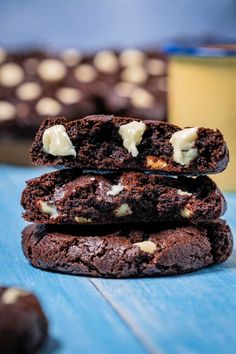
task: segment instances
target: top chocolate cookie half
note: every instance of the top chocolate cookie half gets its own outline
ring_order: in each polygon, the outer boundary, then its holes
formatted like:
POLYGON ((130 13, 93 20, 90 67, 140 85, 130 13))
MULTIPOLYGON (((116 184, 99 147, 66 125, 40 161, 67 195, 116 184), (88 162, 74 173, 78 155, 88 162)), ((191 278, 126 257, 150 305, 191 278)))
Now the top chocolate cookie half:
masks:
POLYGON ((198 175, 218 173, 224 170, 229 160, 228 149, 221 133, 216 129, 199 128, 195 127, 182 129, 172 124, 158 121, 142 121, 132 118, 98 115, 68 122, 65 118, 56 118, 46 119, 41 125, 37 134, 31 150, 31 157, 34 165, 59 166, 74 167, 78 168, 108 170, 131 169, 156 171, 161 174, 184 175, 198 175))

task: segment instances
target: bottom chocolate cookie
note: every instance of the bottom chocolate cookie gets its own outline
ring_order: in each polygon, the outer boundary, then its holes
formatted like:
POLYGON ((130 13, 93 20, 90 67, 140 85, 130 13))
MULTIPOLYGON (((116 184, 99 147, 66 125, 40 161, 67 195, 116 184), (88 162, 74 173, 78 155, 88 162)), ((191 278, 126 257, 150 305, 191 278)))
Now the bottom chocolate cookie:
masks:
POLYGON ((31 354, 36 352, 45 340, 47 336, 48 327, 48 323, 38 300, 33 294, 18 288, 14 288, 0 287, 0 352, 4 354, 31 354))
POLYGON ((185 225, 168 226, 164 225, 126 226, 102 226, 98 227, 88 226, 56 226, 31 224, 23 230, 22 246, 24 253, 31 264, 42 269, 74 274, 104 277, 138 277, 177 274, 194 271, 212 264, 225 261, 231 254, 233 242, 231 231, 224 221, 220 220, 199 226, 185 225))

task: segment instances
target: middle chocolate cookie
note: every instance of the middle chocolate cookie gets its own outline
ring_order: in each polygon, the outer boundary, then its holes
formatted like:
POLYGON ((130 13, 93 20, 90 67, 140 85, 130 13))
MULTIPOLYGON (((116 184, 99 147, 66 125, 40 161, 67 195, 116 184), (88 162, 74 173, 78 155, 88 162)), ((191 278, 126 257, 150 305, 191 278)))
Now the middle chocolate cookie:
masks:
POLYGON ((137 223, 150 223, 162 221, 187 221, 196 222, 216 219, 223 215, 226 209, 226 203, 223 195, 216 185, 209 177, 203 176, 195 178, 181 177, 174 178, 139 172, 108 173, 104 174, 89 173, 67 169, 45 174, 37 178, 28 181, 27 186, 23 192, 21 202, 24 209, 23 217, 28 221, 43 224, 111 224, 132 222, 137 223))

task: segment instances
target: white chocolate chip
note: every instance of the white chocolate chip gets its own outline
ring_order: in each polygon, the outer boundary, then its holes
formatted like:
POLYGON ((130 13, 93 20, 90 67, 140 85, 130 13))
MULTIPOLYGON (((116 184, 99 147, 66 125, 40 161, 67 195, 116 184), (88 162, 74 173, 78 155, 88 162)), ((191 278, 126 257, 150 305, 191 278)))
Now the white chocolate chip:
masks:
POLYGON ((134 245, 137 245, 140 249, 142 251, 148 253, 153 254, 157 248, 156 244, 153 242, 148 240, 146 241, 145 241, 134 243, 134 245))
POLYGON ((24 72, 20 66, 14 63, 6 63, 8 64, 4 64, 0 69, 0 84, 4 85, 2 86, 12 87, 16 86, 21 82, 23 81, 24 77, 24 72))
POLYGON ((17 301, 19 297, 23 297, 29 295, 29 293, 22 289, 14 288, 9 288, 5 290, 1 298, 1 302, 5 304, 13 304, 17 301))
POLYGON ((120 126, 119 131, 118 131, 120 136, 121 136, 123 141, 123 145, 127 150, 133 157, 137 157, 138 153, 137 147, 140 143, 142 139, 143 134, 146 129, 146 124, 142 122, 134 121, 120 126))
POLYGON ((38 83, 34 82, 28 82, 19 86, 16 91, 16 95, 17 95, 19 99, 24 100, 33 100, 39 97, 42 91, 42 89, 40 85, 38 83))
POLYGON ((10 103, 6 101, 0 101, 0 121, 8 120, 13 119, 16 113, 16 110, 14 106, 10 103))
POLYGON ((192 210, 191 210, 186 207, 180 211, 180 215, 184 218, 190 218, 190 215, 191 217, 193 213, 192 210))
POLYGON ((56 217, 58 216, 58 212, 56 207, 53 203, 53 205, 50 205, 48 202, 40 200, 38 203, 42 212, 45 214, 48 214, 52 216, 52 217, 56 217))
POLYGON ((143 63, 146 57, 144 53, 142 51, 134 49, 129 49, 122 51, 122 53, 120 55, 120 62, 122 66, 130 66, 134 65, 141 64, 143 63))
POLYGON ((183 196, 192 196, 192 193, 191 193, 184 191, 180 190, 182 189, 178 189, 177 192, 178 195, 183 196))
POLYGON ((54 116, 58 115, 61 111, 61 104, 54 99, 49 97, 44 97, 37 102, 36 109, 37 113, 41 115, 48 116, 54 116))
POLYGON ((121 79, 124 81, 130 82, 136 84, 140 84, 144 83, 147 79, 147 73, 144 67, 143 67, 139 65, 134 65, 136 66, 132 66, 125 68, 121 74, 121 79))
POLYGON ((123 187, 122 183, 117 184, 119 185, 112 185, 111 190, 107 192, 107 196, 115 196, 119 194, 124 188, 124 185, 123 187))
POLYGON ((37 71, 40 78, 46 81, 52 82, 56 82, 61 80, 65 77, 66 73, 66 68, 64 64, 58 60, 54 59, 44 59, 39 65, 37 71))
POLYGON ((194 146, 198 136, 197 133, 198 129, 199 128, 196 127, 192 128, 188 128, 175 132, 172 136, 170 140, 170 142, 172 145, 174 151, 173 156, 173 158, 176 163, 180 163, 182 165, 188 166, 193 159, 194 159, 198 156, 198 152, 197 148, 194 148, 194 146))
POLYGON ((82 56, 80 52, 73 48, 69 48, 65 50, 64 50, 61 55, 62 59, 67 66, 71 67, 77 65, 81 60, 82 56))
POLYGON ((151 94, 146 90, 142 88, 135 88, 131 96, 131 102, 133 105, 133 106, 141 108, 149 108, 153 106, 155 102, 155 99, 153 95, 151 94))
POLYGON ((94 64, 99 71, 109 74, 115 72, 118 68, 118 60, 115 54, 111 51, 105 50, 107 51, 102 51, 96 54, 95 58, 94 59, 94 64))
POLYGON ((85 224, 93 222, 92 221, 92 219, 83 217, 77 217, 76 215, 75 220, 76 222, 80 224, 85 224))
POLYGON ((165 72, 166 66, 165 62, 158 59, 149 59, 147 62, 147 72, 151 75, 163 75, 165 72))
MULTIPOLYGON (((102 192, 106 191, 107 189, 107 184, 102 180, 100 181, 99 181, 98 185, 98 189, 102 192)), ((97 199, 101 199, 100 195, 97 195, 97 199)))
POLYGON ((61 88, 56 91, 56 96, 58 100, 65 104, 73 104, 77 103, 81 100, 82 96, 82 94, 80 90, 74 88, 68 87, 63 87, 65 88, 61 88))
POLYGON ((43 139, 43 147, 46 152, 54 156, 67 156, 69 155, 76 156, 76 152, 74 147, 68 135, 64 126, 62 125, 55 125, 49 128, 48 128, 44 131, 42 141, 43 139))
POLYGON ((116 217, 122 217, 133 214, 131 209, 127 203, 125 203, 121 205, 116 209, 114 211, 114 215, 115 213, 116 217))
POLYGON ((97 73, 95 69, 94 69, 92 65, 86 64, 82 64, 78 66, 74 71, 75 78, 79 81, 84 83, 88 83, 94 81, 97 75, 97 73))
POLYGON ((135 85, 131 83, 127 82, 119 82, 114 86, 114 90, 115 94, 116 94, 121 97, 129 97, 131 96, 133 91, 135 87, 135 85))
POLYGON ((3 63, 5 60, 7 56, 7 54, 4 48, 0 47, 0 63, 3 63))

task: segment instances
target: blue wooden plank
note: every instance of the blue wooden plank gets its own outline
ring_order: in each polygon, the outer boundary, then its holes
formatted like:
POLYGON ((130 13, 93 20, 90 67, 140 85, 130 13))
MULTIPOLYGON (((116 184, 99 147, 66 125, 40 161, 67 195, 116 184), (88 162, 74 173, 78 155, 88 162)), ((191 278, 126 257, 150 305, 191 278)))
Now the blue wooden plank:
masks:
POLYGON ((116 312, 94 287, 87 278, 44 272, 30 266, 22 254, 20 243, 20 234, 25 224, 21 218, 21 209, 19 203, 21 190, 23 189, 25 179, 33 177, 42 173, 43 169, 25 169, 10 167, 0 167, 0 262, 1 266, 0 279, 1 284, 12 284, 25 287, 37 293, 49 318, 51 339, 43 353, 67 354, 86 353, 110 354, 131 353, 148 354, 147 350, 139 339, 132 332, 124 321, 118 316, 116 312))

